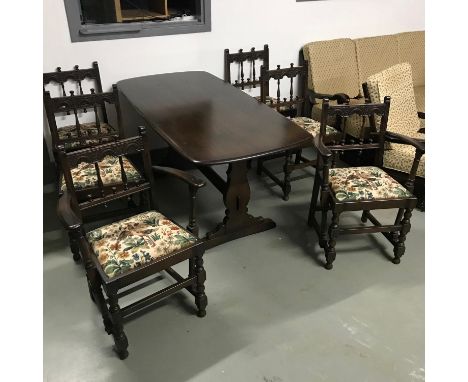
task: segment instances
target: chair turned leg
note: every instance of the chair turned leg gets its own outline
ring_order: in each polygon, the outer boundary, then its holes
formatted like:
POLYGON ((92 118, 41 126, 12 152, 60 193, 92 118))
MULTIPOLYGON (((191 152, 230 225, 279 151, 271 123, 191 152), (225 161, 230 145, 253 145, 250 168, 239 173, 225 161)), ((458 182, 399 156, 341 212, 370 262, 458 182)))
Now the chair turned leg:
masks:
POLYGON ((401 258, 405 252, 405 244, 406 236, 409 232, 411 227, 410 220, 412 213, 412 209, 406 209, 404 213, 403 219, 401 223, 402 224, 402 228, 398 237, 398 239, 394 245, 394 257, 391 261, 395 264, 399 264, 401 258))
POLYGON ((122 360, 128 357, 128 340, 123 330, 122 318, 120 308, 118 304, 118 300, 116 291, 112 291, 114 292, 108 294, 109 310, 112 322, 112 334, 114 338, 115 346, 115 350, 121 360, 122 360))
POLYGON ((308 224, 311 228, 313 225, 313 218, 315 215, 315 211, 317 204, 319 192, 319 188, 320 186, 319 182, 315 176, 314 181, 313 190, 310 203, 308 218, 308 224))
POLYGON ((77 262, 81 259, 79 247, 79 243, 77 239, 77 234, 76 230, 72 230, 68 231, 68 232, 70 248, 72 252, 74 261, 77 262))
POLYGON ((262 173, 263 165, 263 161, 260 157, 257 161, 257 175, 261 175, 262 173))
POLYGON ((419 200, 418 198, 418 203, 416 208, 422 212, 426 211, 425 210, 425 196, 423 195, 424 196, 420 196, 419 200))
MULTIPOLYGON (((89 277, 87 274, 88 279, 88 283, 92 300, 95 302, 102 316, 103 322, 105 329, 106 333, 110 335, 113 333, 113 326, 112 321, 109 310, 108 310, 104 295, 103 296, 102 288, 97 278, 98 277, 93 277, 90 273, 89 277)), ((96 270, 92 271, 96 273, 96 270)))
POLYGON ((206 272, 203 266, 203 255, 199 255, 195 257, 196 271, 197 278, 196 283, 196 291, 195 302, 198 309, 197 314, 198 317, 203 317, 206 315, 207 297, 205 293, 205 288, 204 283, 206 279, 206 272))
POLYGON ((283 190, 283 200, 288 201, 289 199, 289 195, 291 191, 291 179, 290 181, 291 170, 289 165, 291 162, 292 158, 292 154, 288 153, 285 158, 285 160, 283 168, 284 173, 283 190))
POLYGON ((321 215, 320 232, 318 236, 319 236, 319 245, 321 248, 326 249, 327 247, 327 225, 328 215, 327 210, 323 209, 322 208, 321 215))
POLYGON ((370 210, 364 210, 362 213, 361 217, 361 221, 364 223, 366 223, 368 221, 368 217, 367 215, 369 211, 370 210))
POLYGON ((329 240, 325 249, 326 262, 325 267, 327 270, 331 270, 333 267, 333 263, 336 257, 336 249, 335 251, 336 239, 338 232, 339 215, 333 210, 332 220, 331 224, 329 228, 329 240))
MULTIPOLYGON (((189 277, 195 276, 196 274, 196 266, 195 257, 194 259, 193 257, 189 259, 189 277)), ((196 291, 196 287, 195 285, 191 285, 190 288, 190 289, 194 294, 196 291)))
POLYGON ((301 160, 302 153, 302 149, 298 151, 297 151, 295 155, 295 164, 300 164, 301 160))

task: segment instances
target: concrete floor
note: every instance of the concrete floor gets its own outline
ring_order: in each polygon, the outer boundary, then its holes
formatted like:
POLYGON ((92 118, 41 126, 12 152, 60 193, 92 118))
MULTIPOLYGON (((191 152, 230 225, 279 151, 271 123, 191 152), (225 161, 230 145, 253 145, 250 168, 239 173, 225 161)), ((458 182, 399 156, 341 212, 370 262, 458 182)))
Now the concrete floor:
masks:
MULTIPOLYGON (((113 339, 105 333, 99 313, 89 298, 84 270, 72 260, 65 235, 55 217, 55 196, 50 193, 44 196, 44 380, 57 381, 153 381, 176 382, 189 381, 286 382, 333 381, 421 381, 425 380, 424 365, 424 214, 418 211, 413 214, 412 229, 407 239, 407 252, 400 265, 393 265, 387 258, 392 255, 392 246, 379 234, 344 236, 338 239, 335 269, 326 271, 320 264, 324 257, 316 236, 305 224, 312 184, 312 170, 297 173, 301 179, 294 181, 290 201, 284 202, 279 196, 279 190, 270 180, 258 178, 252 170, 250 174, 252 195, 249 212, 272 218, 278 223, 275 229, 231 242, 207 251, 205 258, 207 274, 206 291, 209 301, 206 318, 195 317, 192 296, 184 291, 163 301, 154 309, 126 323, 125 330, 129 340, 129 357, 121 362, 112 351, 113 339)), ((158 191, 163 212, 186 225, 185 205, 175 201, 185 197, 185 186, 164 178, 158 191)), ((213 186, 209 185, 200 193, 199 212, 202 229, 210 228, 221 218, 224 210, 221 197, 213 186)), ((341 222, 359 223, 359 215, 351 214, 341 222)), ((381 210, 378 216, 391 222, 395 215, 381 210)), ((169 277, 163 274, 158 286, 168 285, 169 277)))

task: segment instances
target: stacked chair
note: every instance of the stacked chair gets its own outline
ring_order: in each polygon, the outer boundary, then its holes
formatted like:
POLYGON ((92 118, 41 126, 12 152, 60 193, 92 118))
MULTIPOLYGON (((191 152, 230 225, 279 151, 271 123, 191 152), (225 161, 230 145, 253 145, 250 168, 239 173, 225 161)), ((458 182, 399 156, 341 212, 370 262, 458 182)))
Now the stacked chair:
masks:
POLYGON ((44 89, 44 101, 52 137, 54 154, 60 171, 59 194, 57 213, 62 224, 68 233, 74 260, 81 261, 85 269, 90 296, 102 315, 105 331, 114 338, 116 352, 121 360, 128 356, 128 340, 123 328, 124 319, 137 313, 168 296, 185 289, 194 296, 198 317, 206 316, 207 299, 204 285, 206 274, 203 264, 204 244, 198 237, 198 227, 195 215, 196 193, 205 183, 189 174, 177 169, 152 165, 145 128, 139 127, 139 136, 123 139, 117 134, 109 134, 103 127, 108 126, 106 106, 115 105, 117 124, 115 132, 120 131, 120 111, 117 88, 113 85, 112 92, 102 92, 99 77, 97 91, 86 94, 82 91, 81 81, 90 73, 96 78, 99 74, 97 64, 80 74, 78 67, 69 72, 58 71, 51 74, 44 74, 44 86, 52 80, 58 83, 63 92, 57 97, 53 97, 44 89), (158 208, 155 193, 155 173, 173 176, 188 184, 190 209, 188 227, 184 228, 161 213, 158 208), (144 287, 158 279, 141 281, 164 271, 176 281, 172 285, 142 298, 124 307, 119 306, 119 299, 144 287), (65 128, 56 126, 55 117, 59 113, 73 116, 75 124, 65 128), (65 95, 64 84, 69 78, 78 79, 78 94, 65 95), (185 278, 171 267, 188 260, 188 274, 185 278), (80 116, 90 112, 94 120, 86 124, 80 122, 80 116), (124 200, 125 208, 116 210, 107 208, 124 200), (94 229, 89 229, 88 224, 92 220, 94 229), (116 215, 124 215, 122 220, 117 219, 116 215), (60 134, 61 129, 66 129, 66 134, 60 134), (108 224, 101 223, 104 218, 108 224))

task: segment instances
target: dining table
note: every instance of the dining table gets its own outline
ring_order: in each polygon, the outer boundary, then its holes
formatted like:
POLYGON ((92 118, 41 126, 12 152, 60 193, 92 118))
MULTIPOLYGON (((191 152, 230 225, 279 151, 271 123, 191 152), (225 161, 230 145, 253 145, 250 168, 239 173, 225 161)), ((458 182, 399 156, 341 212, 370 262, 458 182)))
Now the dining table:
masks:
POLYGON ((119 91, 148 126, 179 154, 198 168, 221 193, 226 208, 224 218, 211 230, 204 237, 208 249, 231 240, 258 233, 276 227, 275 221, 267 217, 255 216, 249 213, 248 208, 251 194, 248 177, 249 163, 256 158, 290 152, 313 145, 311 135, 275 110, 210 73, 202 71, 189 71, 143 76, 121 80, 117 84, 119 91), (228 164, 225 178, 219 175, 212 167, 224 164, 228 164))

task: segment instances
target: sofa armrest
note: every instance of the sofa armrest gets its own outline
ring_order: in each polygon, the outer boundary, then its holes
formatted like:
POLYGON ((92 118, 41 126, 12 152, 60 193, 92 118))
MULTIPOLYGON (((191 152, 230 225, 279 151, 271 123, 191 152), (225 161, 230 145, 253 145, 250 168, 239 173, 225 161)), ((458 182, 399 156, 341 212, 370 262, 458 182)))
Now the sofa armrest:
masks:
POLYGON ((400 134, 392 132, 387 131, 386 134, 385 139, 390 142, 410 145, 421 151, 425 154, 425 141, 421 139, 410 138, 410 137, 400 134))

